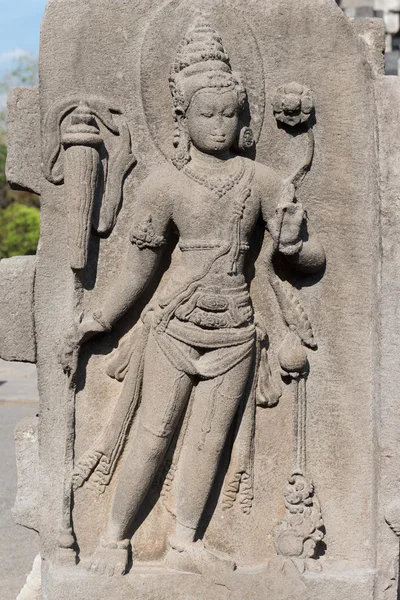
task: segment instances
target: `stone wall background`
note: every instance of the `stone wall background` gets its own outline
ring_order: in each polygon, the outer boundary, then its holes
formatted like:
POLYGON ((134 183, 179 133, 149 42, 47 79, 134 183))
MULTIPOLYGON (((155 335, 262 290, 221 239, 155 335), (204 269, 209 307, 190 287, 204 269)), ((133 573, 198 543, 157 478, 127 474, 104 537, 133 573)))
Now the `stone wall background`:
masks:
POLYGON ((390 75, 398 75, 400 62, 400 0, 336 0, 338 4, 344 11, 347 16, 351 18, 363 18, 378 17, 384 20, 386 32, 386 73, 390 75))

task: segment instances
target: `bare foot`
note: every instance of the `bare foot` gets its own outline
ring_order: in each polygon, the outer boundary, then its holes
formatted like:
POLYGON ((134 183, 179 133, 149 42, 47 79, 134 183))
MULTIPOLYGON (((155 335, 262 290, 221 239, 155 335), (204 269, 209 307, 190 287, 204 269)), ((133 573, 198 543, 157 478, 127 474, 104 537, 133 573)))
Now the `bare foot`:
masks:
POLYGON ((100 545, 95 552, 93 556, 83 561, 83 565, 88 571, 110 577, 117 575, 123 575, 127 572, 128 562, 128 556, 130 540, 126 540, 115 542, 110 542, 105 540, 101 540, 100 545))
POLYGON ((206 548, 202 541, 192 542, 184 542, 176 538, 170 538, 169 542, 170 546, 165 559, 165 563, 168 568, 181 571, 218 577, 231 574, 236 568, 236 563, 228 556, 222 553, 206 548))

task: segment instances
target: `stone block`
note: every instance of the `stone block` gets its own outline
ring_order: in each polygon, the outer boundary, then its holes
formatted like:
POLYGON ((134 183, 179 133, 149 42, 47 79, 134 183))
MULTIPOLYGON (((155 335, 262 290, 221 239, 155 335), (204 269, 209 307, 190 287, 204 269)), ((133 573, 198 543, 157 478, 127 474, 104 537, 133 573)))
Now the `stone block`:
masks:
POLYGON ((385 71, 385 27, 382 19, 374 18, 356 18, 351 21, 356 31, 365 44, 366 55, 371 67, 376 75, 384 75, 385 71))
POLYGON ((38 512, 40 498, 39 473, 39 454, 38 431, 38 417, 33 417, 25 419, 18 424, 15 430, 15 438, 18 484, 17 495, 13 510, 13 518, 16 523, 25 527, 38 531, 39 529, 39 510, 38 512))
POLYGON ((36 345, 34 327, 34 285, 36 262, 36 256, 28 256, 24 257, 16 257, 0 260, 0 356, 3 360, 36 363, 36 345))
MULTIPOLYGON (((170 0, 166 2, 111 0, 49 0, 41 32, 39 105, 40 127, 40 149, 27 170, 16 158, 32 113, 11 131, 16 178, 27 188, 40 154, 41 174, 33 187, 41 192, 41 241, 26 314, 33 314, 40 396, 39 479, 40 498, 35 523, 40 525, 43 598, 177 600, 337 600, 397 600, 400 520, 398 479, 400 414, 396 400, 400 388, 398 306, 398 151, 398 83, 383 77, 383 23, 373 19, 349 21, 333 0, 248 0, 170 0)), ((6 309, 19 305, 12 293, 12 277, 4 278, 11 293, 6 309)), ((19 330, 12 318, 9 337, 19 330)))
POLYGON ((7 106, 8 112, 8 139, 6 173, 8 181, 14 189, 31 191, 36 194, 40 194, 42 176, 41 172, 40 149, 39 88, 35 87, 16 87, 9 93, 7 106))

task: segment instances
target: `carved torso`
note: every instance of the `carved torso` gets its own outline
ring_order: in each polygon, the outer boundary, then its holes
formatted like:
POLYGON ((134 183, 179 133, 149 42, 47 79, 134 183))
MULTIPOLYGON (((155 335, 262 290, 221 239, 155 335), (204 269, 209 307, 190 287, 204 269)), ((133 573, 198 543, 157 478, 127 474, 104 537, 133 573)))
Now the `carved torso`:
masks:
POLYGON ((226 190, 214 190, 184 171, 178 171, 171 164, 151 175, 143 185, 138 206, 139 222, 151 218, 154 237, 168 236, 169 227, 172 223, 177 227, 182 255, 180 263, 169 275, 167 284, 160 298, 160 306, 164 311, 182 292, 185 297, 178 301, 169 318, 175 316, 182 320, 205 328, 218 329, 247 326, 252 320, 252 311, 244 273, 244 261, 254 227, 261 215, 266 225, 272 217, 285 189, 284 182, 273 170, 244 158, 234 157, 232 172, 237 175, 235 182, 229 182, 226 190))
MULTIPOLYGON (((241 182, 237 183, 235 187, 219 198, 216 194, 204 186, 193 181, 182 171, 178 171, 169 165, 163 173, 157 175, 161 186, 167 182, 166 190, 169 186, 166 179, 173 178, 175 183, 172 218, 178 229, 181 244, 203 240, 202 241, 218 245, 229 238, 229 223, 232 216, 235 201, 241 182)), ((244 158, 235 158, 244 162, 247 172, 254 163, 255 168, 254 175, 250 185, 251 189, 251 195, 246 201, 245 207, 241 221, 241 243, 248 243, 255 224, 260 215, 262 207, 266 207, 270 201, 270 211, 269 217, 273 216, 276 206, 276 199, 271 197, 278 186, 283 183, 279 176, 273 170, 244 158)))
POLYGON ((152 234, 154 241, 168 235, 169 226, 173 223, 177 227, 182 255, 180 263, 170 274, 167 284, 159 299, 158 321, 164 331, 171 323, 180 326, 216 331, 243 328, 252 324, 253 312, 244 273, 244 261, 253 229, 261 214, 266 224, 271 217, 284 191, 284 183, 272 170, 246 159, 236 157, 230 161, 232 177, 225 178, 227 185, 223 187, 224 180, 212 179, 213 173, 203 169, 196 178, 195 166, 180 171, 169 165, 161 171, 150 176, 143 186, 143 194, 139 200, 139 219, 146 222, 151 218, 152 234))

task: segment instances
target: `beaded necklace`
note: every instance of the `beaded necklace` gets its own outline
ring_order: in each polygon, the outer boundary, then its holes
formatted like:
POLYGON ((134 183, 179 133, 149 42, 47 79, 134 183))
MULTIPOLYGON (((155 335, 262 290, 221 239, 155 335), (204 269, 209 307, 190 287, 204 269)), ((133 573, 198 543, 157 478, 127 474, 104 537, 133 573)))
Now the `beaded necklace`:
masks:
POLYGON ((245 172, 245 161, 239 157, 235 161, 235 167, 234 172, 226 175, 225 174, 211 175, 204 175, 196 170, 189 164, 185 165, 184 170, 185 174, 194 181, 199 184, 206 187, 215 194, 219 198, 221 198, 236 186, 241 180, 245 172))

